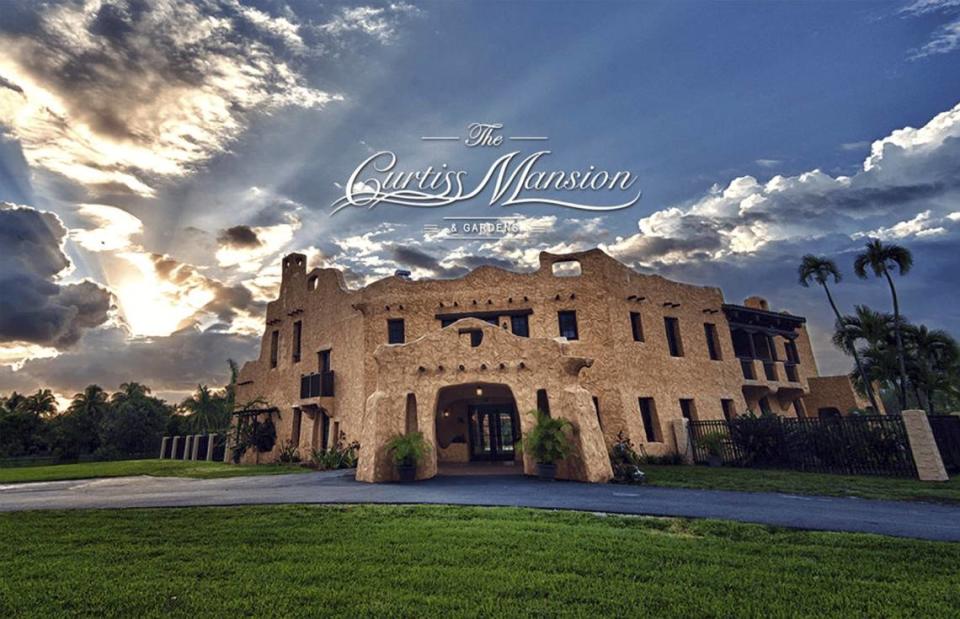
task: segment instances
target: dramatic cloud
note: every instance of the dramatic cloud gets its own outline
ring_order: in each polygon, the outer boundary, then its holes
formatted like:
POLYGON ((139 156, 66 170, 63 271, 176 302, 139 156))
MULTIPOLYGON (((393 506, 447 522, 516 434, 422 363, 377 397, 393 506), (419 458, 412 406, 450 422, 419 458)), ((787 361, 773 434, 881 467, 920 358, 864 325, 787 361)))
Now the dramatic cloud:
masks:
POLYGON ((357 32, 374 37, 383 43, 389 43, 395 38, 398 18, 407 15, 415 15, 420 12, 416 7, 404 2, 397 2, 384 7, 363 6, 342 8, 329 22, 318 26, 319 30, 335 35, 340 35, 357 32))
POLYGON ((164 0, 152 2, 86 0, 58 5, 5 5, 4 10, 13 16, 0 31, 0 75, 6 88, 0 90, 0 120, 20 142, 30 164, 58 173, 89 188, 152 195, 159 179, 181 176, 226 148, 248 126, 252 112, 269 113, 284 106, 317 107, 342 97, 308 86, 296 68, 296 59, 304 47, 298 24, 285 17, 273 17, 235 2, 164 0), (32 22, 29 29, 18 27, 23 19, 32 22))
POLYGON ((7 292, 0 297, 0 342, 34 344, 61 349, 75 344, 85 330, 101 325, 108 320, 111 307, 111 294, 105 289, 90 281, 62 284, 58 278, 72 266, 60 246, 67 232, 56 215, 3 203, 0 207, 0 272, 0 287, 7 292))
POLYGON ((259 247, 262 243, 256 233, 250 226, 243 225, 239 225, 228 228, 222 231, 218 237, 220 244, 224 246, 236 248, 244 248, 259 247))

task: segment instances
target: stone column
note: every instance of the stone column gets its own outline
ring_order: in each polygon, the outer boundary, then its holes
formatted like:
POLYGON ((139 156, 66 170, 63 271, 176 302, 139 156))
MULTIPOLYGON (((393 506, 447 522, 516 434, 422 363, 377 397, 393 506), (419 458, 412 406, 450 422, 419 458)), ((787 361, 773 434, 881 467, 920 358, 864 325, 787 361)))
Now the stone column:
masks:
POLYGON ((199 451, 200 440, 202 435, 197 434, 193 436, 193 442, 190 459, 195 461, 198 459, 199 451))
POLYGON ((903 410, 902 416, 912 454, 917 470, 919 479, 923 481, 947 481, 948 477, 938 448, 935 441, 926 413, 921 410, 903 410))
POLYGON ((177 453, 181 440, 182 436, 173 436, 172 439, 172 445, 170 455, 170 459, 177 459, 177 453))
POLYGON ((217 434, 212 433, 208 435, 208 440, 206 458, 207 461, 213 461, 215 445, 217 434))
POLYGON ((183 454, 181 460, 188 460, 192 451, 193 445, 193 435, 185 435, 184 449, 183 454))
POLYGON ((169 441, 170 437, 164 436, 162 439, 160 451, 159 459, 165 459, 165 456, 169 441))
POLYGON ((689 465, 694 464, 694 455, 689 430, 689 420, 683 418, 670 421, 676 445, 677 452, 682 459, 684 464, 689 465))

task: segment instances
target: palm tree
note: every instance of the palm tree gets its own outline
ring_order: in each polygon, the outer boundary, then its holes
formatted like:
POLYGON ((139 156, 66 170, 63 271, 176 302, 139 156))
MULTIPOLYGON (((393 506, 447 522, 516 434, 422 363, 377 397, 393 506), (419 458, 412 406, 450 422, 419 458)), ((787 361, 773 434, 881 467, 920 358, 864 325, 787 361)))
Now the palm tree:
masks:
POLYGON ((858 277, 864 279, 868 277, 867 268, 871 270, 876 277, 884 277, 887 281, 892 295, 894 315, 894 330, 896 338, 896 347, 899 367, 900 381, 899 391, 901 408, 906 408, 906 389, 907 375, 903 344, 901 318, 898 298, 890 270, 895 268, 900 275, 904 275, 908 273, 914 262, 910 251, 903 247, 895 244, 885 244, 877 239, 873 239, 866 244, 866 250, 857 256, 854 263, 854 270, 858 277))
MULTIPOLYGON (((828 284, 831 279, 835 284, 841 280, 841 275, 835 263, 831 260, 825 257, 806 254, 802 259, 798 272, 800 285, 808 288, 812 280, 823 287, 830 305, 835 315, 838 326, 843 324, 843 319, 834 300, 828 284)), ((845 341, 842 347, 845 351, 850 353, 854 358, 857 370, 863 383, 863 387, 875 411, 880 412, 873 390, 872 386, 865 373, 856 346, 845 341)))
POLYGON ((103 414, 109 405, 108 396, 106 392, 98 385, 88 385, 83 392, 75 394, 67 410, 71 414, 81 414, 88 418, 97 422, 103 417, 103 414))
POLYGON ((57 401, 54 395, 50 389, 39 389, 35 394, 28 396, 25 400, 24 405, 25 409, 31 412, 38 417, 50 416, 56 413, 58 408, 57 401))
POLYGON ((139 400, 149 395, 151 392, 150 388, 137 382, 125 382, 120 385, 119 391, 115 392, 111 397, 111 401, 116 404, 120 404, 129 401, 139 400))
POLYGON ((215 393, 206 385, 198 385, 197 391, 181 403, 181 408, 189 413, 191 427, 197 432, 223 429, 229 422, 229 412, 226 408, 226 403, 223 397, 215 393))
POLYGON ((955 371, 960 355, 956 341, 946 331, 929 329, 924 325, 906 325, 904 329, 908 347, 911 353, 909 361, 909 370, 919 404, 923 405, 925 400, 926 408, 929 414, 934 414, 935 396, 938 391, 948 392, 952 378, 951 374, 955 371))

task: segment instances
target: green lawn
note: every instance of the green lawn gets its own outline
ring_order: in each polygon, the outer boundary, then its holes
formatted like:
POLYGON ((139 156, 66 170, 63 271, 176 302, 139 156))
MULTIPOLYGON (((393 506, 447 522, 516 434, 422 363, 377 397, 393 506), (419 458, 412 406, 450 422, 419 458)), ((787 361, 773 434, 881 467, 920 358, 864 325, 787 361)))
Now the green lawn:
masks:
POLYGON ((795 494, 813 494, 837 496, 854 496, 863 498, 897 500, 917 500, 952 503, 960 503, 960 476, 954 476, 949 482, 923 482, 913 479, 870 476, 850 476, 798 472, 794 471, 725 467, 644 465, 640 467, 647 475, 648 482, 653 485, 667 487, 788 493, 795 494))
POLYGON ((959 616, 960 608, 960 544, 924 542, 869 535, 791 531, 719 521, 626 517, 500 508, 466 508, 427 506, 275 506, 255 507, 0 513, 4 568, 0 586, 0 616, 185 616, 467 616, 540 615, 697 617, 838 616, 959 616))
POLYGON ((162 460, 133 460, 131 461, 97 462, 27 467, 0 468, 0 483, 12 483, 142 475, 206 478, 218 478, 255 475, 306 472, 311 470, 297 465, 262 465, 240 466, 218 462, 162 460))

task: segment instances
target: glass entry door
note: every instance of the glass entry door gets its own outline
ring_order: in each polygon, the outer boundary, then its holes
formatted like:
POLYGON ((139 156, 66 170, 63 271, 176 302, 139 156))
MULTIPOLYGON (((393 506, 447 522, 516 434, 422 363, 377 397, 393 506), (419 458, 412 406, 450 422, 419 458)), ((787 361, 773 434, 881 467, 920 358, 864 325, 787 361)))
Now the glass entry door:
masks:
POLYGON ((519 437, 519 430, 516 423, 516 417, 512 406, 506 405, 477 405, 469 407, 468 411, 470 440, 470 459, 479 461, 492 460, 503 460, 510 461, 514 459, 516 441, 519 437))

